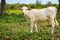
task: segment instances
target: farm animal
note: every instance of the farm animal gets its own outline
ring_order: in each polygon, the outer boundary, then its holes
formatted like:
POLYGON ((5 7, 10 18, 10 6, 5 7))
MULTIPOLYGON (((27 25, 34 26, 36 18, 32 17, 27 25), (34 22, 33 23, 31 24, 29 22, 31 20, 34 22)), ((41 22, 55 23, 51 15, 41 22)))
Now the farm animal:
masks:
POLYGON ((55 33, 54 32, 55 23, 58 27, 58 23, 56 17, 57 9, 54 7, 53 6, 41 9, 37 10, 38 9, 31 9, 31 10, 25 6, 22 6, 24 7, 19 9, 22 9, 25 17, 26 17, 30 24, 30 30, 32 33, 33 27, 33 25, 38 33, 37 24, 37 22, 38 20, 43 21, 48 20, 46 19, 50 20, 51 26, 52 26, 51 30, 51 34, 55 33))

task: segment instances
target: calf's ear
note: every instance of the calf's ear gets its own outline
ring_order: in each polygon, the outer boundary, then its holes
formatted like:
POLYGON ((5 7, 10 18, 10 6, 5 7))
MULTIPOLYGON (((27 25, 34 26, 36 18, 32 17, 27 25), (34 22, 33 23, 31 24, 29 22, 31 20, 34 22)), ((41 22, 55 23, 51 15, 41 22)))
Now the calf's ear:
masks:
POLYGON ((26 10, 31 10, 33 8, 29 8, 26 10))

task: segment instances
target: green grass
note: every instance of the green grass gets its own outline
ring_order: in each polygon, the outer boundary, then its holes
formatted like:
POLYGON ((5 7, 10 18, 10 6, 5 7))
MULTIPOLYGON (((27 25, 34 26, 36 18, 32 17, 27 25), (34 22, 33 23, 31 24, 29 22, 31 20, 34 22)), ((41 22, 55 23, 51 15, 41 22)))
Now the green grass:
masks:
MULTIPOLYGON (((43 22, 39 23, 38 24, 38 28, 39 32, 38 33, 36 32, 30 33, 29 30, 29 25, 24 16, 21 14, 23 12, 17 12, 17 10, 15 14, 14 12, 10 10, 10 12, 8 12, 8 13, 1 16, 0 17, 0 40, 4 40, 9 39, 6 37, 8 37, 12 40, 56 40, 60 38, 60 27, 59 27, 55 27, 54 34, 55 35, 51 35, 50 32, 51 25, 49 24, 47 23, 49 22, 45 22, 41 23, 43 22), (11 11, 11 15, 10 13, 11 11), (17 14, 16 15, 16 13, 17 13, 17 14), (43 25, 43 23, 44 23, 44 24, 43 25)), ((57 15, 57 19, 59 23, 59 26, 60 26, 60 12, 58 12, 57 15)))
POLYGON ((0 16, 0 22, 3 23, 9 23, 20 22, 25 22, 26 21, 25 17, 21 14, 5 14, 2 16, 0 16))

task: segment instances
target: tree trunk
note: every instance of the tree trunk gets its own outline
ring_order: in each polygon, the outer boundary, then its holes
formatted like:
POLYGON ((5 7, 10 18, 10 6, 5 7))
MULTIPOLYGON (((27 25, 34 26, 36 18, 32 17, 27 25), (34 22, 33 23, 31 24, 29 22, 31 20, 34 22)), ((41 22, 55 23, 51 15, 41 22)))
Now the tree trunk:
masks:
POLYGON ((58 11, 60 11, 60 0, 59 0, 59 4, 58 11))
POLYGON ((5 13, 5 0, 1 0, 1 14, 0 15, 5 13))

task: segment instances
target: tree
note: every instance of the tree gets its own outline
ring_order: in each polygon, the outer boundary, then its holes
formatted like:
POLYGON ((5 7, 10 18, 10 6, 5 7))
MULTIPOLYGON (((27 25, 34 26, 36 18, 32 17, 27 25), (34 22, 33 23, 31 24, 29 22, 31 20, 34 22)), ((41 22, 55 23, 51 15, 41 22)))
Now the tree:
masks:
POLYGON ((1 0, 0 1, 0 14, 1 12, 1 0))
POLYGON ((46 4, 51 5, 52 3, 50 1, 46 4))
POLYGON ((0 15, 5 13, 5 0, 1 0, 1 11, 0 15))
POLYGON ((36 4, 37 6, 41 5, 41 1, 37 0, 36 0, 36 4))
POLYGON ((1 1, 0 3, 0 11, 1 9, 1 1))
POLYGON ((41 3, 43 3, 39 0, 36 0, 36 8, 40 8, 41 7, 41 3))
POLYGON ((60 11, 60 0, 59 0, 59 4, 58 11, 60 11))

